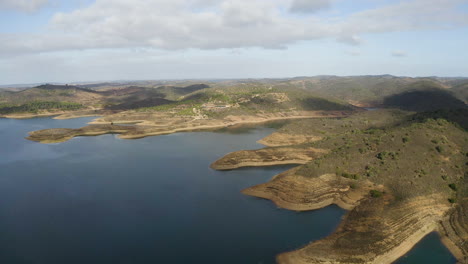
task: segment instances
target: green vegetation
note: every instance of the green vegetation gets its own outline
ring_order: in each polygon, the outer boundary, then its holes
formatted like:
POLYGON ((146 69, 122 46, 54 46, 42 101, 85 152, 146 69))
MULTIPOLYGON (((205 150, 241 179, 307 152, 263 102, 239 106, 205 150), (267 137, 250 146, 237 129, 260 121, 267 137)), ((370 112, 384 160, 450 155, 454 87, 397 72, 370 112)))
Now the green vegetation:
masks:
POLYGON ((465 107, 462 102, 468 102, 468 80, 461 78, 448 81, 437 78, 411 78, 397 77, 389 75, 381 75, 379 76, 357 76, 349 77, 327 76, 308 77, 298 78, 290 82, 291 85, 304 88, 326 98, 335 98, 346 101, 350 101, 366 105, 374 105, 396 107, 403 109, 417 111, 423 111, 448 108, 452 109, 465 107), (448 91, 447 87, 451 87, 448 91))
POLYGON ((457 187, 455 183, 452 183, 448 185, 450 189, 454 190, 452 191, 457 191, 457 187))
POLYGON ((34 102, 29 102, 25 104, 19 105, 4 104, 0 104, 0 114, 24 113, 37 113, 42 110, 61 110, 68 111, 77 110, 83 108, 83 105, 77 103, 67 102, 40 101, 32 101, 34 102))
POLYGON ((413 91, 406 91, 402 93, 393 95, 385 98, 383 102, 386 106, 398 108, 411 111, 427 111, 443 109, 448 109, 467 108, 464 102, 458 99, 451 93, 443 89, 438 89, 428 88, 428 89, 413 91))
POLYGON ((377 190, 370 190, 370 192, 369 192, 371 196, 371 197, 376 198, 378 198, 382 196, 383 194, 381 191, 377 190))
MULTIPOLYGON (((280 79, 207 81, 206 83, 195 83, 188 81, 146 81, 126 83, 111 83, 93 84, 80 86, 47 84, 16 92, 4 92, 0 94, 0 104, 17 106, 39 101, 79 103, 85 107, 103 107, 107 110, 120 111, 136 109, 143 112, 158 111, 174 111, 174 106, 187 105, 187 108, 193 108, 193 104, 201 104, 208 103, 232 105, 232 107, 217 111, 202 109, 202 114, 210 118, 222 118, 228 115, 245 115, 299 111, 303 110, 310 111, 348 111, 357 110, 347 102, 357 105, 369 105, 399 108, 418 111, 432 109, 466 109, 464 102, 468 83, 465 79, 403 78, 386 75, 376 76, 339 77, 335 76, 304 77, 289 79, 280 79)), ((369 127, 367 133, 377 133, 378 127, 369 127)), ((189 114, 189 111, 179 110, 180 114, 189 114)), ((405 136, 401 139, 405 142, 410 138, 405 136)), ((458 122, 454 118, 451 122, 458 122)), ((355 128, 354 123, 349 126, 355 128)))
MULTIPOLYGON (((311 162, 300 167, 297 173, 307 177, 316 177, 329 173, 335 173, 343 177, 354 179, 358 182, 367 179, 377 184, 383 184, 397 197, 401 199, 438 192, 445 193, 447 199, 452 198, 454 188, 461 190, 457 184, 447 189, 448 183, 458 183, 460 178, 464 178, 468 159, 466 155, 468 148, 468 135, 461 125, 468 121, 468 114, 464 116, 465 121, 459 119, 456 123, 440 118, 429 118, 432 113, 424 113, 424 118, 419 118, 420 114, 410 114, 399 111, 379 110, 370 112, 364 112, 342 119, 315 119, 295 121, 281 128, 278 132, 316 136, 321 136, 321 140, 306 145, 331 151, 320 158, 320 162, 311 162), (440 146, 440 154, 434 147, 440 146), (433 143, 437 139, 437 146, 433 143), (401 140, 407 138, 412 140, 401 140)), ((455 116, 459 110, 453 110, 455 116)), ((433 116, 440 116, 436 112, 433 116)))
POLYGON ((357 174, 345 172, 340 172, 342 173, 337 173, 337 174, 342 176, 343 177, 351 179, 357 180, 361 177, 357 174))
POLYGON ((390 159, 394 160, 398 159, 398 154, 399 156, 398 152, 390 152, 384 151, 379 153, 375 156, 379 159, 382 160, 390 159))

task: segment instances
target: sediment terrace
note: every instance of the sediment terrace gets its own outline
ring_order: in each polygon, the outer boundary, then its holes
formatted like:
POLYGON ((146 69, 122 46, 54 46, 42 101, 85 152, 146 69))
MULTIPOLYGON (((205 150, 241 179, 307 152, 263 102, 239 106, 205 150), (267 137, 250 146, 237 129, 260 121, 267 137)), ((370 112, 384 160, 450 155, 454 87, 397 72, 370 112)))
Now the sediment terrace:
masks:
POLYGON ((398 201, 388 192, 382 197, 374 198, 369 195, 369 190, 376 189, 384 191, 383 186, 378 186, 370 182, 359 183, 359 186, 354 186, 354 181, 332 174, 327 174, 312 179, 295 174, 295 168, 277 176, 269 182, 248 188, 243 191, 244 194, 271 200, 280 207, 292 210, 301 211, 320 209, 331 204, 335 204, 350 211, 339 228, 331 236, 308 245, 296 251, 280 254, 277 259, 279 263, 293 264, 310 263, 391 263, 406 253, 428 233, 438 230, 438 223, 444 218, 451 207, 448 203, 440 203, 440 197, 418 197, 403 201, 398 201))
POLYGON ((242 191, 244 194, 271 200, 279 207, 291 210, 300 211, 314 210, 322 208, 332 204, 335 204, 347 210, 354 208, 368 193, 371 188, 376 188, 374 184, 370 182, 362 183, 360 188, 353 187, 354 180, 341 177, 334 174, 326 174, 316 178, 308 178, 296 174, 297 168, 293 168, 276 176, 269 182, 248 188, 242 191))
POLYGON ((269 166, 277 165, 296 164, 304 164, 326 153, 326 150, 307 147, 279 147, 275 148, 268 148, 256 150, 246 150, 229 153, 220 159, 211 164, 211 168, 218 170, 229 170, 244 167, 269 166))
POLYGON ((282 254, 277 257, 278 263, 370 263, 380 264, 391 263, 407 252, 426 235, 436 230, 439 222, 450 207, 448 204, 439 203, 437 198, 433 199, 429 197, 418 197, 404 201, 397 201, 389 195, 383 199, 368 198, 363 200, 349 212, 340 227, 331 235, 321 240, 312 243, 298 250, 282 254))
POLYGON ((285 264, 338 263, 357 263, 380 264, 392 263, 407 252, 426 235, 432 232, 437 231, 444 236, 445 243, 461 263, 466 263, 466 246, 462 245, 467 238, 466 212, 458 208, 454 214, 450 214, 452 208, 450 204, 442 201, 441 197, 437 194, 430 196, 421 196, 400 201, 396 198, 381 185, 376 185, 369 181, 361 182, 356 186, 355 181, 332 174, 328 174, 313 178, 304 177, 296 174, 297 167, 276 176, 269 182, 245 189, 241 192, 248 195, 271 200, 279 207, 291 210, 300 211, 314 210, 335 204, 349 211, 339 228, 330 236, 310 244, 298 250, 281 254, 277 258, 278 263, 285 264), (368 192, 375 189, 385 194, 378 198, 373 198, 368 192), (441 232, 444 227, 445 233, 441 232))
POLYGON ((227 127, 243 124, 250 124, 261 123, 278 120, 327 117, 341 117, 349 115, 349 112, 337 111, 293 111, 288 113, 266 114, 261 114, 246 116, 228 116, 222 119, 204 119, 182 116, 175 116, 157 112, 153 113, 126 112, 110 115, 95 119, 87 126, 76 129, 47 129, 30 132, 27 139, 43 143, 52 143, 63 142, 77 136, 90 136, 101 135, 111 133, 120 134, 118 138, 127 139, 135 139, 144 137, 188 131, 217 129, 227 127), (133 126, 122 126, 117 124, 136 124, 133 126))

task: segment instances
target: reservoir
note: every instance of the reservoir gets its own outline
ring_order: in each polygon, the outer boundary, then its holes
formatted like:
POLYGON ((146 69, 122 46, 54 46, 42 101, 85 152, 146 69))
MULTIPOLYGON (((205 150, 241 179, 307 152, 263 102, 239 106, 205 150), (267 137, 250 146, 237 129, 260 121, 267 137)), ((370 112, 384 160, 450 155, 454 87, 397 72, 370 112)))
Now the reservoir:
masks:
MULTIPOLYGON (((246 196, 239 193, 243 189, 263 182, 291 167, 252 168, 229 171, 215 171, 209 168, 210 163, 231 151, 262 148, 256 141, 273 132, 274 128, 260 127, 235 131, 182 133, 132 140, 122 140, 113 135, 75 138, 67 142, 56 144, 41 144, 23 139, 29 131, 56 127, 79 128, 94 118, 82 118, 67 120, 55 120, 48 117, 22 120, 0 119, 0 263, 15 264, 79 264, 214 263, 274 263, 276 254, 298 248, 312 241, 325 237, 337 227, 346 211, 334 206, 311 212, 296 212, 279 209, 270 201, 246 196)), ((398 264, 430 263, 453 264, 455 260, 440 242, 438 236, 431 233, 406 256, 399 259, 398 264)))

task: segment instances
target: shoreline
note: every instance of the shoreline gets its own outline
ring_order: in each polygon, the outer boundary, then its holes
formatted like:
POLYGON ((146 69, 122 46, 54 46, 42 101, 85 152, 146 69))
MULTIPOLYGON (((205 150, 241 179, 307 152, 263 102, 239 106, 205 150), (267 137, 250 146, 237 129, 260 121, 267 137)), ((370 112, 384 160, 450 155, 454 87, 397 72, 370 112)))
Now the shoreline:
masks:
POLYGON ((78 118, 87 117, 98 117, 102 116, 102 112, 98 112, 102 110, 103 109, 89 109, 91 110, 69 111, 47 112, 35 114, 36 113, 22 113, 14 114, 0 115, 0 118, 13 119, 29 119, 47 117, 53 117, 53 119, 62 120, 78 118))
POLYGON ((323 149, 309 148, 297 148, 287 147, 267 148, 269 147, 256 150, 242 150, 229 153, 214 162, 210 166, 211 168, 217 170, 230 170, 245 167, 259 167, 281 165, 304 164, 329 152, 323 149))
MULTIPOLYGON (((387 248, 382 254, 372 253, 366 253, 360 246, 354 249, 356 255, 348 255, 346 247, 341 250, 335 249, 331 257, 322 253, 331 250, 330 246, 342 237, 354 232, 369 232, 364 230, 369 228, 365 224, 355 228, 353 223, 361 221, 365 222, 370 220, 356 216, 356 208, 361 208, 363 203, 369 211, 380 210, 378 205, 368 204, 373 199, 365 196, 368 192, 368 188, 361 190, 359 194, 349 194, 350 189, 341 188, 338 186, 331 191, 337 195, 332 195, 328 192, 317 190, 317 200, 306 203, 289 201, 276 193, 279 191, 277 185, 270 186, 270 183, 293 175, 296 169, 294 168, 276 176, 268 182, 251 187, 242 191, 243 194, 269 200, 279 207, 289 210, 298 211, 306 211, 317 210, 334 204, 347 211, 346 215, 338 228, 330 235, 293 251, 282 253, 277 256, 278 263, 283 264, 339 263, 356 263, 381 264, 390 264, 407 254, 427 235, 433 232, 438 232, 441 241, 458 261, 463 264, 463 254, 452 240, 440 232, 440 222, 443 216, 450 207, 444 204, 431 202, 431 198, 422 198, 411 199, 401 205, 398 210, 402 217, 385 216, 379 221, 394 223, 389 230, 384 231, 383 241, 375 242, 387 248), (337 261, 356 258, 356 262, 352 261, 337 261), (401 240, 394 238, 401 236, 401 240), (309 252, 315 252, 312 256, 309 252), (390 241, 384 243, 385 239, 390 241)), ((323 175, 311 181, 317 181, 321 178, 332 179, 333 175, 323 175)), ((293 200, 300 201, 310 200, 310 198, 293 197, 293 200)), ((382 209, 387 207, 382 199, 382 209)), ((384 249, 374 249, 376 253, 384 249)), ((291 191, 290 195, 294 195, 295 191, 291 191)), ((283 186, 292 186, 285 183, 283 186)), ((376 240, 380 235, 375 236, 376 240)))
MULTIPOLYGON (((346 247, 342 250, 338 249, 329 256, 318 254, 303 253, 318 250, 327 253, 327 243, 333 243, 346 232, 353 232, 358 233, 370 228, 363 224, 359 232, 347 226, 349 221, 356 221, 359 217, 351 216, 364 202, 364 210, 371 212, 378 210, 397 210, 388 205, 393 198, 389 195, 379 200, 369 199, 369 189, 383 189, 382 185, 376 185, 370 182, 358 182, 360 186, 356 189, 351 187, 356 181, 332 174, 325 174, 316 178, 307 178, 294 174, 299 166, 275 176, 268 182, 242 190, 243 194, 270 200, 278 206, 289 210, 300 211, 316 210, 334 204, 348 211, 339 228, 329 236, 296 250, 278 255, 277 259, 280 264, 311 263, 332 263, 338 259, 354 258, 354 255, 346 255, 346 247), (378 203, 369 206, 370 200, 378 203), (280 184, 274 185, 277 180, 280 184)), ((423 237, 432 232, 438 232, 442 242, 459 262, 463 261, 463 253, 451 237, 440 232, 442 217, 447 211, 448 205, 438 202, 430 197, 420 197, 422 201, 416 202, 412 199, 405 201, 398 212, 405 222, 400 226, 392 216, 386 215, 380 216, 380 222, 386 223, 391 222, 389 229, 383 228, 392 234, 388 234, 383 231, 384 239, 376 242, 381 243, 380 248, 364 253, 356 254, 357 258, 365 263, 382 264, 389 264, 408 253, 423 237), (382 247, 386 250, 381 253, 382 247)), ((210 130, 242 125, 267 123, 272 121, 329 117, 344 117, 337 115, 314 115, 281 116, 237 116, 230 120, 197 120, 185 121, 182 126, 178 123, 166 126, 150 125, 150 121, 144 120, 131 121, 125 120, 119 120, 107 122, 93 120, 87 128, 62 130, 69 134, 57 140, 36 140, 42 143, 52 143, 63 142, 78 136, 94 136, 113 133, 122 139, 134 139, 181 132, 210 130), (124 124, 137 123, 133 126, 118 126, 119 123, 124 124)), ((283 160, 241 161, 234 165, 214 168, 221 170, 229 170, 243 167, 254 166, 258 167, 291 164, 304 164, 311 160, 299 159, 283 160)), ((355 262, 337 261, 341 263, 357 263, 355 262)), ((31 136, 38 131, 32 131, 31 136)), ((372 234, 377 237, 382 234, 372 234)), ((312 137, 306 140, 314 140, 312 137)))
MULTIPOLYGON (((447 202, 441 203, 440 195, 422 196, 408 199, 395 205, 395 198, 385 190, 383 185, 377 185, 367 180, 359 182, 333 174, 325 174, 319 177, 305 177, 296 174, 300 165, 275 176, 267 182, 244 189, 241 193, 255 197, 269 200, 280 208, 296 211, 304 211, 317 210, 334 204, 348 211, 337 230, 328 236, 296 250, 279 254, 276 258, 279 264, 346 263, 390 264, 402 257, 414 248, 424 237, 433 232, 438 232, 441 241, 459 263, 465 263, 466 259, 458 241, 464 237, 444 235, 441 230, 444 217, 448 214, 451 207, 447 202), (345 236, 357 237, 348 241, 355 241, 356 245, 340 246, 340 248, 328 248, 345 236), (373 250, 368 252, 364 250, 367 246, 365 241, 358 237, 360 232, 372 232, 367 235, 374 243, 373 250), (372 189, 381 190, 385 195, 381 198, 371 198, 369 194, 372 189), (382 231, 375 231, 372 222, 382 226, 377 228, 382 231), (329 256, 320 252, 331 251, 335 252, 329 256), (358 211, 369 211, 362 216, 358 211), (356 183, 358 187, 350 187, 356 183), (355 227, 356 222, 361 226, 355 227)), ((227 159, 234 154, 243 152, 239 151, 226 154, 227 159)), ((282 161, 268 163, 268 165, 280 165, 282 161)), ((262 162, 257 162, 255 166, 262 166, 262 162)))
POLYGON ((42 143, 58 143, 67 141, 73 137, 82 136, 94 136, 113 133, 118 134, 118 138, 123 139, 137 139, 151 136, 164 135, 181 132, 200 131, 228 128, 232 126, 254 124, 259 124, 283 120, 303 119, 314 118, 324 118, 322 117, 337 118, 347 116, 351 113, 339 111, 326 112, 322 111, 312 111, 302 115, 280 116, 230 116, 224 119, 199 120, 195 119, 176 124, 170 124, 165 126, 153 124, 145 120, 117 120, 110 122, 98 121, 99 117, 88 123, 90 125, 77 129, 47 129, 36 131, 31 131, 26 139, 42 143), (119 123, 124 124, 136 123, 134 126, 118 126, 119 123), (190 122, 197 121, 201 124, 194 125, 190 122))

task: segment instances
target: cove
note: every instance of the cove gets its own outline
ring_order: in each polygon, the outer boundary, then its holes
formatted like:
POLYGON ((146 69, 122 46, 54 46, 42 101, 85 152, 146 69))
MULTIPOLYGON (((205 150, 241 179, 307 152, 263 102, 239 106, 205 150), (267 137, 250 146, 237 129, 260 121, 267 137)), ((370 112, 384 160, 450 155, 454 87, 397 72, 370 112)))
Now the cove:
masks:
MULTIPOLYGON (((132 140, 121 140, 112 135, 93 137, 79 137, 63 143, 46 145, 25 140, 28 131, 56 127, 78 128, 94 118, 83 118, 68 120, 54 120, 49 117, 23 120, 0 119, 0 263, 20 264, 97 263, 274 263, 275 254, 294 249, 330 234, 337 226, 345 212, 334 205, 317 211, 300 213, 279 209, 272 202, 242 195, 240 190, 267 180, 290 167, 252 168, 222 172, 211 170, 209 164, 229 152, 262 147, 255 141, 275 131, 269 127, 259 127, 236 131, 182 133, 132 140)), ((455 263, 436 236, 428 236, 401 260, 411 258, 411 262, 397 263, 455 263), (437 255, 427 251, 427 242, 443 252, 437 255)))

